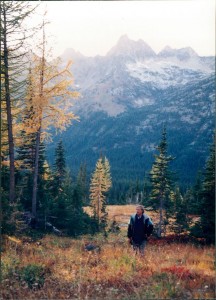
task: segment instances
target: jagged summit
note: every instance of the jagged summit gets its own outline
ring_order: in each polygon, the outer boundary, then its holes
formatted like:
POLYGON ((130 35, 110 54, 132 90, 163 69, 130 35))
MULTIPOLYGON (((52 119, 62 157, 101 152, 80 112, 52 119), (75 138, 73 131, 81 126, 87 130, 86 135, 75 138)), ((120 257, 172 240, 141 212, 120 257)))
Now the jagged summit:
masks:
POLYGON ((198 57, 198 54, 190 47, 184 47, 186 48, 182 48, 178 50, 179 57, 180 56, 181 56, 185 58, 198 57))
POLYGON ((161 57, 173 57, 173 56, 177 57, 181 60, 184 60, 189 59, 193 57, 198 57, 198 55, 191 47, 187 47, 178 49, 174 49, 169 46, 166 46, 163 50, 159 52, 158 56, 161 57))
POLYGON ((127 35, 122 35, 124 36, 121 36, 117 43, 107 54, 107 56, 125 56, 130 57, 134 59, 137 59, 156 56, 155 52, 152 49, 149 45, 142 40, 141 39, 137 41, 136 41, 129 39, 127 35))
MULTIPOLYGON (((105 57, 118 57, 124 58, 128 60, 133 61, 143 60, 151 58, 169 58, 174 57, 182 61, 187 61, 191 59, 198 59, 199 55, 190 47, 186 47, 178 49, 173 48, 167 45, 157 55, 154 51, 146 42, 141 39, 135 41, 131 39, 125 34, 120 37, 115 46, 110 49, 105 57)), ((71 59, 75 61, 83 60, 87 57, 78 51, 76 51, 72 48, 67 48, 61 56, 62 60, 69 60, 71 59)), ((98 55, 94 57, 102 57, 98 55)))

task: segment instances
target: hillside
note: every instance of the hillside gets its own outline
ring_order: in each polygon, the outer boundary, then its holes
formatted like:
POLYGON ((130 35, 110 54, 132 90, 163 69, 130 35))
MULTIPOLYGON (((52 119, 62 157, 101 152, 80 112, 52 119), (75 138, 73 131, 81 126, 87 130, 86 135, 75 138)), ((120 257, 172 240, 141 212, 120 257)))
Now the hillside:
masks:
POLYGON ((76 173, 81 162, 87 162, 88 172, 92 172, 96 161, 101 152, 109 158, 112 169, 112 175, 115 181, 121 184, 130 179, 134 181, 137 177, 142 180, 150 168, 154 158, 155 148, 159 141, 163 124, 167 126, 169 150, 175 158, 172 167, 176 172, 181 185, 187 185, 193 182, 199 169, 203 168, 212 141, 214 126, 214 100, 215 96, 214 57, 199 57, 190 47, 181 49, 174 49, 167 47, 157 55, 144 41, 131 41, 127 36, 123 36, 116 45, 110 50, 106 56, 86 57, 69 48, 62 56, 63 62, 70 58, 75 61, 71 68, 74 75, 75 87, 81 94, 81 98, 74 104, 74 111, 80 116, 80 123, 76 122, 61 135, 54 138, 53 143, 49 145, 48 158, 51 163, 53 159, 54 148, 59 139, 63 139, 66 150, 67 162, 72 171, 76 173))

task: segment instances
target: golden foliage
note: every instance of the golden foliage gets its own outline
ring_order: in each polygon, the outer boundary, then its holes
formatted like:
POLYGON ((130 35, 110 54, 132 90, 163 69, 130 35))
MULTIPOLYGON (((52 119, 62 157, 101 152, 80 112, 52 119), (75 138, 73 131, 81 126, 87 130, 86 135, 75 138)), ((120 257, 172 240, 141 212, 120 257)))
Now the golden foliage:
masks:
POLYGON ((105 197, 104 192, 106 192, 105 172, 104 169, 102 159, 103 158, 99 158, 96 164, 96 167, 94 172, 92 176, 90 187, 90 192, 91 206, 93 207, 94 213, 98 218, 99 219, 101 218, 103 201, 105 201, 105 197))
POLYGON ((97 216, 98 220, 100 221, 102 216, 106 212, 103 209, 105 205, 105 198, 106 200, 105 192, 106 192, 110 189, 111 185, 111 181, 109 171, 110 169, 109 164, 107 158, 104 163, 102 159, 103 158, 99 158, 96 164, 96 167, 91 179, 90 188, 90 195, 91 205, 93 209, 94 215, 97 216))
MULTIPOLYGON (((41 127, 43 133, 52 126, 58 129, 62 130, 71 123, 71 120, 78 120, 78 117, 70 110, 73 105, 72 100, 79 97, 79 93, 71 90, 73 85, 73 80, 71 72, 69 71, 70 63, 63 69, 59 71, 59 61, 51 63, 46 62, 46 60, 41 58, 36 55, 33 55, 31 66, 29 71, 28 82, 28 89, 26 97, 26 105, 29 118, 23 117, 23 127, 27 133, 37 132, 41 127)), ((46 137, 45 133, 42 137, 46 137)))

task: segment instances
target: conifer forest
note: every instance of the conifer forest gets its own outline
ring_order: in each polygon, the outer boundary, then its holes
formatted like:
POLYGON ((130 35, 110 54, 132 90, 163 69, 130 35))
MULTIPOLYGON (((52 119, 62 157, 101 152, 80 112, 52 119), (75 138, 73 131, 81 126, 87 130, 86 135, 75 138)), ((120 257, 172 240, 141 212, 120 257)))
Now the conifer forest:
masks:
MULTIPOLYGON (((1 34, 0 164, 0 299, 192 299, 215 299, 215 152, 214 103, 215 95, 213 57, 201 57, 188 50, 183 51, 167 48, 157 55, 142 41, 135 42, 123 36, 115 47, 108 52, 107 56, 87 57, 71 49, 60 57, 54 57, 49 46, 49 12, 39 13, 42 1, 0 1, 1 34), (136 213, 136 205, 144 205, 144 211, 153 221, 153 231, 148 238, 144 256, 135 253, 127 238, 128 223, 131 215, 136 213), (177 64, 169 69, 169 85, 175 76, 185 76, 185 82, 166 86, 165 73, 161 75, 159 68, 166 61, 163 72, 168 72, 168 60, 177 64), (189 60, 204 67, 189 71, 189 60), (36 16, 38 21, 35 25, 28 20, 36 16), (151 69, 147 64, 154 60, 155 65, 151 69), (177 65, 185 61, 184 69, 177 65)), ((68 1, 59 1, 64 6, 68 1)))

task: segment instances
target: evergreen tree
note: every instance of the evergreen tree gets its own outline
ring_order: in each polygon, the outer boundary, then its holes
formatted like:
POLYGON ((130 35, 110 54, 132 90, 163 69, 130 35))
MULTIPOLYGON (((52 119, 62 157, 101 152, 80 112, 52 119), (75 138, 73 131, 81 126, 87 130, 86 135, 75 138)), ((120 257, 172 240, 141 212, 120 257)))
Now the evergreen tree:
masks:
POLYGON ((70 172, 66 168, 66 172, 59 191, 58 195, 51 204, 52 204, 50 211, 51 215, 51 222, 58 228, 62 230, 66 233, 71 236, 77 236, 81 234, 91 233, 95 233, 94 227, 94 223, 90 217, 83 210, 81 198, 78 189, 74 188, 70 172))
POLYGON ((142 199, 141 200, 141 196, 140 189, 141 191, 140 187, 140 184, 139 179, 136 179, 136 180, 133 190, 133 198, 135 203, 140 203, 142 199))
POLYGON ((130 180, 129 184, 126 194, 127 204, 131 204, 132 202, 132 184, 130 180))
POLYGON ((193 201, 191 206, 190 209, 191 214, 199 214, 201 213, 200 208, 201 210, 201 199, 202 181, 202 175, 200 171, 199 171, 197 176, 195 184, 193 188, 193 201))
POLYGON ((153 208, 157 211, 159 211, 160 218, 157 233, 158 237, 161 237, 162 232, 164 228, 164 210, 169 209, 170 205, 170 200, 169 196, 171 188, 172 182, 171 178, 171 174, 169 170, 169 164, 173 157, 167 155, 167 144, 166 129, 164 126, 162 133, 162 138, 159 146, 155 148, 159 151, 159 155, 155 155, 155 160, 153 164, 152 168, 150 172, 150 176, 152 187, 150 198, 150 203, 153 208))
POLYGON ((60 140, 55 150, 55 155, 54 174, 54 182, 55 180, 54 187, 57 192, 58 190, 61 186, 65 176, 66 172, 66 166, 65 153, 63 144, 62 140, 60 140))
MULTIPOLYGON (((31 210, 31 205, 33 182, 33 176, 35 153, 35 134, 31 133, 31 134, 25 133, 27 132, 22 132, 22 143, 17 149, 17 155, 16 159, 19 166, 17 169, 17 190, 21 204, 25 210, 31 210)), ((39 199, 38 208, 41 207, 42 203, 47 196, 49 191, 46 190, 47 182, 49 179, 50 174, 48 175, 49 171, 49 167, 46 162, 45 157, 45 146, 42 141, 39 146, 39 160, 38 165, 39 163, 38 176, 38 184, 37 195, 39 199)))
POLYGON ((85 165, 82 165, 81 170, 78 175, 76 185, 73 184, 71 175, 66 166, 64 148, 61 140, 56 147, 55 156, 54 173, 53 177, 54 179, 52 185, 53 196, 53 200, 50 207, 50 211, 52 216, 51 220, 54 225, 68 234, 74 236, 84 233, 92 232, 91 229, 91 219, 83 210, 83 191, 82 189, 85 183, 85 177, 86 169, 85 165))
POLYGON ((59 189, 58 193, 51 203, 50 208, 50 217, 51 223, 55 225, 58 229, 65 229, 67 226, 67 216, 68 218, 67 209, 67 204, 68 198, 72 198, 72 194, 73 190, 69 191, 71 192, 67 194, 68 190, 66 189, 65 191, 65 187, 66 183, 64 182, 63 181, 61 189, 59 189))
POLYGON ((175 220, 172 225, 173 230, 178 234, 180 234, 183 232, 187 231, 189 228, 189 222, 187 204, 187 200, 184 199, 180 192, 179 187, 176 187, 175 191, 171 191, 171 193, 170 197, 173 202, 174 206, 174 214, 173 216, 175 220))
POLYGON ((195 203, 194 196, 194 192, 192 187, 188 187, 190 188, 187 188, 185 194, 184 193, 184 198, 186 202, 188 209, 188 213, 193 214, 197 213, 196 212, 195 203))
POLYGON ((149 206, 149 197, 151 190, 151 183, 150 183, 148 178, 146 177, 144 178, 143 191, 143 197, 142 202, 144 206, 149 206))
POLYGON ((3 201, 1 200, 3 199, 2 194, 3 189, 2 188, 2 162, 3 158, 2 145, 2 102, 0 98, 0 281, 2 284, 2 234, 3 222, 2 205, 3 201))
MULTIPOLYGON (((40 147, 39 158, 38 179, 38 188, 37 192, 38 204, 38 215, 46 222, 47 219, 50 213, 49 207, 50 203, 51 200, 52 202, 52 195, 51 190, 52 192, 52 186, 54 183, 51 172, 50 168, 46 160, 45 151, 46 149, 44 143, 41 143, 40 147)), ((32 187, 31 189, 31 194, 32 192, 32 187)), ((33 180, 31 180, 32 184, 33 180)))
POLYGON ((14 132, 15 114, 13 110, 16 105, 16 102, 22 98, 23 88, 25 81, 21 80, 24 69, 25 52, 23 46, 28 35, 29 35, 23 25, 23 21, 30 16, 34 9, 29 3, 28 1, 1 1, 0 4, 1 32, 0 30, 1 46, 1 95, 6 105, 7 126, 7 130, 9 154, 10 173, 9 186, 9 197, 11 204, 15 199, 15 153, 14 132))
POLYGON ((205 167, 203 185, 202 183, 201 200, 201 208, 200 210, 201 214, 200 221, 192 229, 192 233, 198 236, 206 239, 207 243, 215 243, 215 138, 214 143, 210 150, 210 154, 205 167))
POLYGON ((51 187, 53 203, 51 203, 51 207, 52 215, 55 221, 55 225, 60 228, 65 228, 66 224, 65 218, 67 218, 66 207, 66 198, 71 197, 73 192, 72 186, 73 185, 68 184, 71 183, 70 179, 70 175, 66 170, 66 166, 65 153, 64 149, 63 142, 60 140, 55 150, 55 158, 53 175, 53 179, 51 187), (68 185, 70 185, 71 189, 70 193, 69 194, 67 189, 68 185))
MULTIPOLYGON (((19 197, 24 209, 26 209, 30 210, 31 205, 32 189, 33 171, 34 165, 35 151, 35 134, 33 133, 28 133, 23 129, 21 132, 19 139, 19 144, 16 150, 17 153, 16 158, 17 166, 18 164, 17 171, 17 185, 19 197)), ((24 117, 25 121, 28 117, 27 115, 24 117)), ((24 126, 25 122, 23 122, 24 126)), ((41 154, 41 149, 40 152, 41 154)))
POLYGON ((80 166, 79 172, 78 173, 76 185, 75 190, 76 188, 77 192, 80 196, 80 201, 81 201, 83 205, 87 205, 90 203, 87 203, 87 176, 86 163, 82 163, 80 166))

